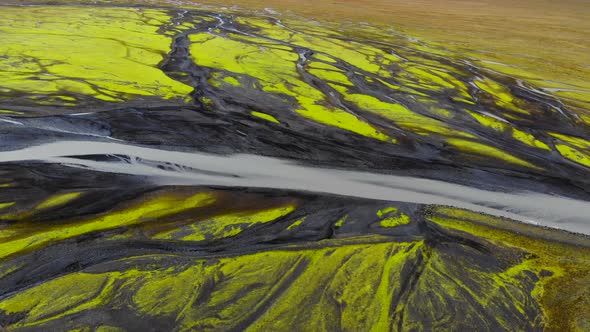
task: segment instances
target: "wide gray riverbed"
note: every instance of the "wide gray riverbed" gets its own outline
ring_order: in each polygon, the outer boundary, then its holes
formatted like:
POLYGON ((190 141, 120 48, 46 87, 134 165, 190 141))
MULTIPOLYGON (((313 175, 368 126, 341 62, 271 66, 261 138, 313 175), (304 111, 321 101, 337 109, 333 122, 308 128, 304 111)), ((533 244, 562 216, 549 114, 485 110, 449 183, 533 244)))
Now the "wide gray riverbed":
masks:
POLYGON ((0 152, 0 162, 40 161, 90 169, 95 171, 146 176, 149 182, 160 185, 203 185, 237 187, 249 187, 300 190, 381 200, 428 204, 448 205, 540 225, 579 233, 590 234, 590 202, 555 195, 531 192, 503 192, 483 190, 447 182, 408 176, 401 176, 326 168, 311 167, 280 159, 246 154, 220 155, 181 152, 123 144, 118 142, 63 141, 39 145, 11 151, 0 152), (120 155, 119 161, 100 161, 77 158, 90 155, 120 155))

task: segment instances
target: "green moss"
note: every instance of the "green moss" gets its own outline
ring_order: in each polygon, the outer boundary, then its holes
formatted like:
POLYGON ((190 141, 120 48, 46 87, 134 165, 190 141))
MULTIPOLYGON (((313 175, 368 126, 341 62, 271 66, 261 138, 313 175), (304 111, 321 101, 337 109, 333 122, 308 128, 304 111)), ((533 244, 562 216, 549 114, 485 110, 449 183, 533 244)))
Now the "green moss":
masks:
POLYGON ((0 114, 24 114, 24 112, 9 110, 0 110, 0 114))
POLYGON ((559 144, 555 144, 556 148, 559 153, 564 157, 570 160, 587 167, 590 167, 590 155, 580 150, 567 145, 559 144))
POLYGON ((87 7, 83 6, 69 7, 36 6, 26 8, 5 6, 2 10, 3 16, 3 40, 0 51, 5 56, 0 59, 0 77, 2 87, 15 91, 25 92, 31 96, 40 95, 55 95, 59 98, 47 104, 52 105, 62 105, 64 101, 75 101, 72 97, 63 93, 81 94, 109 102, 124 101, 142 96, 155 96, 167 99, 175 98, 184 99, 193 89, 168 77, 157 66, 163 59, 163 54, 170 52, 171 39, 156 32, 162 24, 171 19, 165 11, 149 9, 139 10, 129 8, 87 7), (145 23, 148 16, 154 18, 153 23, 145 23))
POLYGON ((517 157, 511 155, 499 149, 480 143, 474 141, 452 138, 446 139, 449 144, 457 148, 461 151, 467 153, 482 156, 486 156, 507 162, 508 163, 534 169, 540 169, 540 168, 528 162, 517 157))
POLYGON ((205 192, 186 197, 174 195, 168 195, 156 196, 130 207, 114 211, 110 213, 92 218, 75 222, 68 225, 54 225, 32 229, 28 227, 17 227, 6 233, 0 246, 0 257, 5 257, 15 254, 33 250, 48 244, 93 232, 128 226, 144 222, 150 220, 181 212, 188 209, 192 209, 212 204, 215 200, 215 196, 205 192))
POLYGON ((393 214, 397 213, 398 209, 397 207, 386 207, 388 208, 381 209, 377 211, 377 216, 382 217, 385 215, 389 214, 393 214))
POLYGON ((521 249, 528 253, 527 257, 522 263, 511 268, 502 274, 494 276, 494 280, 504 280, 508 277, 517 275, 530 271, 539 274, 543 271, 550 272, 550 276, 543 277, 535 286, 531 295, 539 302, 545 315, 544 319, 546 329, 552 331, 565 330, 576 330, 576 326, 584 326, 584 321, 590 314, 590 249, 587 244, 579 243, 582 239, 578 236, 539 228, 533 225, 516 223, 512 221, 465 210, 450 208, 438 208, 433 211, 429 220, 448 229, 452 229, 472 235, 499 245, 521 249))
POLYGON ((3 202, 5 203, 0 203, 0 209, 3 209, 14 205, 15 204, 17 203, 15 202, 3 202))
POLYGON ((385 218, 386 219, 381 220, 380 224, 382 227, 389 228, 397 227, 398 226, 408 224, 410 223, 410 217, 403 213, 398 216, 394 216, 385 218))
POLYGON ((379 115, 387 119, 391 120, 397 125, 402 128, 421 135, 425 135, 438 134, 446 136, 450 136, 473 137, 473 135, 454 129, 450 126, 440 121, 420 115, 411 111, 402 105, 383 102, 376 98, 368 95, 358 94, 352 94, 346 93, 345 89, 335 85, 331 85, 336 89, 343 93, 345 99, 353 102, 360 107, 368 111, 379 115))
POLYGON ((483 125, 499 132, 506 132, 512 134, 513 138, 529 146, 550 151, 550 147, 541 141, 537 139, 531 134, 522 131, 514 127, 510 124, 485 115, 474 112, 468 111, 466 112, 476 119, 479 123, 483 125))
POLYGON ((299 219, 297 220, 287 227, 287 230, 291 230, 297 227, 303 223, 303 221, 307 218, 303 217, 305 218, 299 219))
POLYGON ((381 133, 371 125, 352 114, 340 109, 325 106, 323 93, 310 86, 299 78, 296 69, 297 54, 285 50, 268 48, 262 49, 254 45, 248 44, 233 40, 204 33, 190 35, 192 43, 191 52, 197 65, 230 71, 237 74, 247 75, 256 78, 263 87, 263 91, 268 93, 289 95, 297 100, 300 108, 294 110, 299 114, 316 122, 333 126, 365 136, 385 141, 389 140, 388 136, 381 133), (202 52, 201 49, 207 49, 207 52, 202 52))
POLYGON ((528 115, 530 112, 519 107, 517 104, 518 99, 510 93, 509 89, 502 85, 488 78, 474 80, 474 84, 479 88, 494 98, 498 106, 508 108, 508 109, 517 113, 528 115))
POLYGON ((167 231, 154 236, 155 239, 174 239, 186 241, 199 241, 217 239, 229 237, 237 235, 243 230, 254 226, 258 224, 268 223, 287 215, 295 210, 296 206, 293 204, 286 205, 259 210, 247 211, 242 211, 214 216, 203 220, 196 220, 188 225, 177 228, 171 231, 167 231))
POLYGON ((59 206, 64 205, 80 197, 83 194, 80 192, 73 192, 69 193, 59 194, 51 197, 37 205, 35 209, 41 210, 53 208, 59 206))
POLYGON ((250 113, 255 116, 271 122, 276 123, 280 123, 276 118, 271 115, 265 113, 253 111, 250 113))
POLYGON ((339 228, 342 227, 342 226, 346 221, 348 217, 349 216, 345 216, 340 219, 334 224, 335 228, 339 228))

